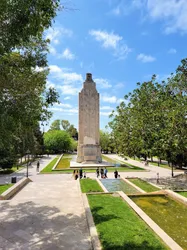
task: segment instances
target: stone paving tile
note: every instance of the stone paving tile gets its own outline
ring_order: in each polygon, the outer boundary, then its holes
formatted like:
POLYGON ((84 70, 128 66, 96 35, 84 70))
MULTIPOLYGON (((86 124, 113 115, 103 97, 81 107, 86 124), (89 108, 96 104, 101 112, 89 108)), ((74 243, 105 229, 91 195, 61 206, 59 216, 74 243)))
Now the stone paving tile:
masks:
POLYGON ((30 183, 24 188, 11 200, 7 202, 0 202, 0 208, 2 215, 0 212, 0 239, 3 243, 0 247, 4 250, 18 249, 21 250, 31 250, 44 249, 48 250, 53 249, 78 250, 87 250, 91 249, 90 238, 79 186, 77 181, 72 180, 71 177, 59 178, 59 176, 52 176, 48 177, 44 176, 36 178, 34 182, 30 183))

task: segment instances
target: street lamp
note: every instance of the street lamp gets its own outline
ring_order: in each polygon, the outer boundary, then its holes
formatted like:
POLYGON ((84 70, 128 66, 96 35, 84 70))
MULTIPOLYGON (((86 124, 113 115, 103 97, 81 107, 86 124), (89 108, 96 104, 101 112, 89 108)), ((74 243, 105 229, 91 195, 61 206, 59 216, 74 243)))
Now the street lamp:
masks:
POLYGON ((27 171, 26 176, 28 179, 28 171, 29 161, 29 157, 30 153, 29 148, 26 152, 27 157, 28 155, 27 164, 27 171))

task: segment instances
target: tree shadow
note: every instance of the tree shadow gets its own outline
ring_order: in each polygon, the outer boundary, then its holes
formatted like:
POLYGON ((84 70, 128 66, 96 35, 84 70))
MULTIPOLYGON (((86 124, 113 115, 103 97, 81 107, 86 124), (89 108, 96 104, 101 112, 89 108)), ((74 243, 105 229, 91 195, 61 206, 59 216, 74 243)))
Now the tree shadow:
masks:
POLYGON ((116 219, 121 218, 113 214, 99 214, 100 209, 101 210, 104 210, 104 207, 98 206, 96 207, 95 207, 91 209, 94 219, 95 224, 97 225, 104 222, 114 219, 116 219))
POLYGON ((111 244, 107 241, 108 242, 104 241, 102 242, 103 250, 162 250, 167 249, 166 247, 152 246, 151 247, 148 241, 144 241, 141 243, 140 244, 129 241, 119 245, 117 244, 111 244))
POLYGON ((25 250, 49 249, 53 250, 60 249, 73 249, 77 250, 84 249, 91 249, 91 244, 89 238, 89 234, 87 226, 85 214, 83 213, 79 216, 71 213, 67 214, 57 207, 53 205, 47 206, 44 201, 42 205, 36 201, 22 201, 12 200, 10 201, 4 201, 0 202, 0 239, 4 239, 1 243, 1 248, 10 250, 13 249, 25 250))

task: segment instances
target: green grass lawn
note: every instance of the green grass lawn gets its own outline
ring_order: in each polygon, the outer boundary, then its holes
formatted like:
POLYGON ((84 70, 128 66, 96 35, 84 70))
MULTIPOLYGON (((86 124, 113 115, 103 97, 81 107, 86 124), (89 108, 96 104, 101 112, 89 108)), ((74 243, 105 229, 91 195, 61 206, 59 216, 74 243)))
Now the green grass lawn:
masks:
POLYGON ((140 188, 146 192, 152 192, 160 190, 160 189, 155 187, 149 183, 143 180, 136 178, 132 179, 134 178, 130 179, 128 179, 128 180, 140 188))
POLYGON ((80 182, 81 189, 82 193, 95 192, 103 192, 102 188, 100 186, 96 180, 90 179, 81 179, 80 182))
POLYGON ((41 172, 42 173, 48 173, 52 172, 52 169, 58 160, 59 156, 55 157, 41 172))
POLYGON ((87 195, 92 213, 102 246, 102 250, 156 250, 169 249, 164 244, 159 237, 155 235, 153 231, 147 226, 145 222, 141 220, 137 214, 131 209, 127 203, 123 201, 120 197, 116 197, 109 195, 87 195))
POLYGON ((23 168, 25 167, 19 165, 17 170, 17 166, 14 166, 10 169, 4 169, 6 170, 0 169, 0 175, 11 174, 17 171, 22 169, 23 168))
POLYGON ((179 192, 175 192, 187 198, 187 191, 181 191, 179 192))
POLYGON ((104 155, 102 155, 102 159, 110 163, 117 164, 115 163, 121 164, 121 168, 125 168, 127 169, 129 168, 131 170, 141 170, 146 171, 142 168, 138 167, 126 162, 116 159, 111 159, 111 158, 104 155))
POLYGON ((15 184, 6 184, 4 185, 0 185, 0 195, 12 186, 15 184))
POLYGON ((72 155, 68 154, 64 154, 60 160, 58 164, 55 169, 57 170, 60 169, 65 169, 70 167, 70 162, 72 158, 72 155))

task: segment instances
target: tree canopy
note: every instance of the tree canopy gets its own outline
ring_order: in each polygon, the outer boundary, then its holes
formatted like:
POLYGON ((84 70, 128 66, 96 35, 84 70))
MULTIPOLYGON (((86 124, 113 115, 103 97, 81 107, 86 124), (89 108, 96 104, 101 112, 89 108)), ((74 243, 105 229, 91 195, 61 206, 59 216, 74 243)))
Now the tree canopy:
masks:
POLYGON ((135 155, 139 157, 141 156, 145 158, 153 156, 157 156, 161 159, 165 159, 174 164, 180 167, 187 165, 187 59, 183 59, 181 64, 177 69, 175 74, 171 74, 167 81, 158 82, 155 74, 150 81, 136 84, 139 86, 135 90, 124 97, 124 101, 118 106, 115 113, 113 112, 112 116, 113 120, 109 123, 118 152, 124 155, 133 156, 135 155))
POLYGON ((6 162, 9 167, 8 160, 12 164, 18 154, 24 154, 29 148, 32 153, 37 147, 37 133, 39 126, 39 122, 46 122, 51 116, 51 112, 48 111, 48 107, 57 101, 58 93, 52 88, 46 90, 46 81, 48 73, 47 64, 47 50, 48 42, 44 37, 44 31, 51 26, 53 20, 60 6, 60 0, 40 0, 36 1, 28 0, 16 0, 12 1, 2 0, 0 3, 0 152, 1 158, 0 167, 6 165, 2 162, 6 162))

